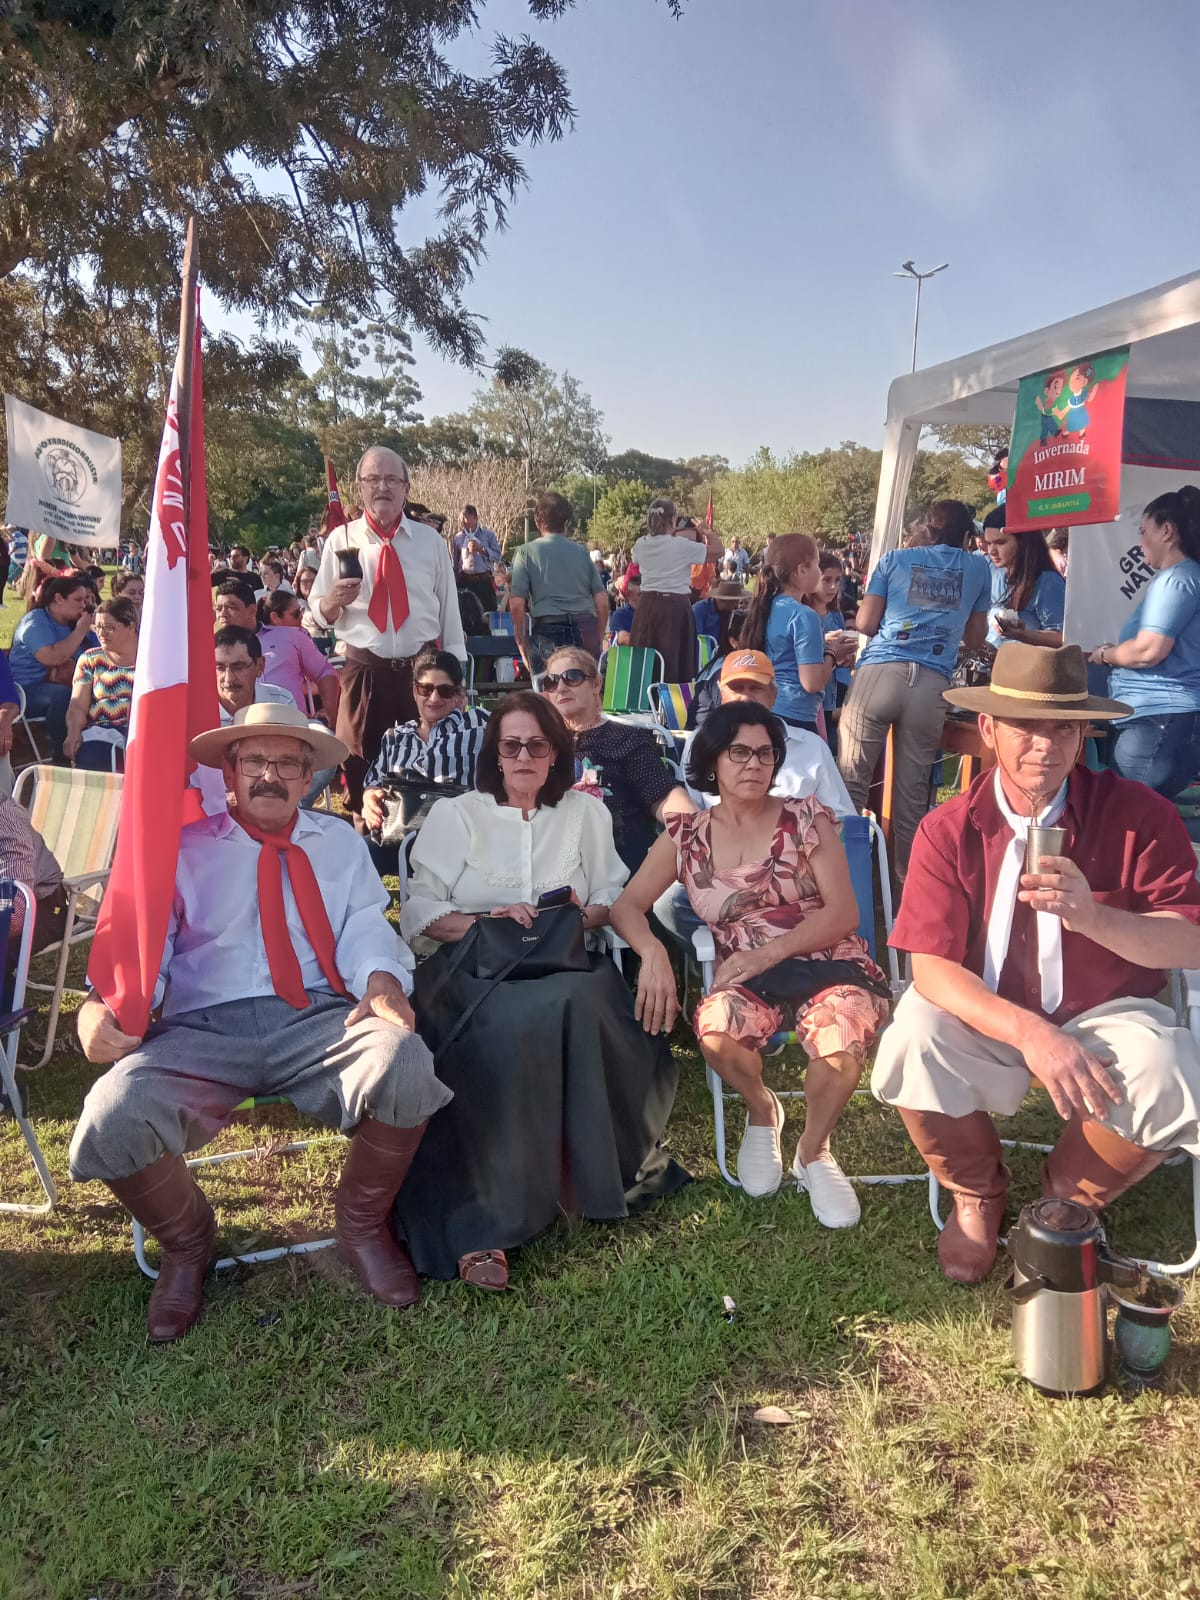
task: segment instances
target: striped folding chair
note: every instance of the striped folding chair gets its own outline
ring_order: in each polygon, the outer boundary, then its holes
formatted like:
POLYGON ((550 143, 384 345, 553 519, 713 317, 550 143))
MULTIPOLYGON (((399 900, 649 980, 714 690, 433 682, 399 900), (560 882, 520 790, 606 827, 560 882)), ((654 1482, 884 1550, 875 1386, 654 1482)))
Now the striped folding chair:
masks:
POLYGON ((511 613, 494 611, 486 614, 492 636, 506 635, 515 638, 515 630, 514 621, 511 613))
POLYGON ((697 638, 697 676, 715 659, 718 649, 718 640, 711 635, 699 634, 697 638))
POLYGON ((688 717, 694 696, 693 684, 675 684, 655 683, 650 685, 648 692, 650 708, 657 722, 671 733, 682 733, 686 730, 688 717))
POLYGON ((17 941, 16 957, 11 982, 4 980, 0 1006, 0 1087, 25 1142, 45 1198, 41 1203, 0 1201, 0 1213, 45 1216, 53 1210, 57 1200, 55 1185, 32 1125, 25 1113, 20 1087, 15 1076, 22 1024, 35 1013, 24 1004, 37 904, 32 891, 24 882, 0 881, 0 951, 11 953, 11 934, 14 905, 18 897, 24 904, 24 919, 17 941))
POLYGON ((63 870, 67 901, 62 938, 38 954, 57 953, 57 967, 53 984, 29 982, 29 987, 51 995, 44 1051, 32 1069, 44 1067, 52 1055, 71 951, 91 939, 115 850, 124 775, 39 765, 23 769, 14 786, 14 798, 28 810, 33 828, 41 835, 63 870))
POLYGON ((650 709, 649 690, 651 685, 665 679, 665 664, 661 653, 651 648, 613 645, 600 658, 600 669, 604 682, 602 709, 605 714, 618 716, 630 713, 645 713, 650 709))

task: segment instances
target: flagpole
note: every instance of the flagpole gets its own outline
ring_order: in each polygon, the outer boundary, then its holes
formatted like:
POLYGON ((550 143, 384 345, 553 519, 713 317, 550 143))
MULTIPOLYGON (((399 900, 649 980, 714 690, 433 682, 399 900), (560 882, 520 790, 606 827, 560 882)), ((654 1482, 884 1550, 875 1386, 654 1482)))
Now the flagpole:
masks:
POLYGON ((179 344, 176 369, 176 389, 180 468, 184 500, 186 505, 190 484, 190 422, 193 356, 196 316, 196 286, 197 274, 195 238, 195 217, 188 219, 183 260, 179 344))

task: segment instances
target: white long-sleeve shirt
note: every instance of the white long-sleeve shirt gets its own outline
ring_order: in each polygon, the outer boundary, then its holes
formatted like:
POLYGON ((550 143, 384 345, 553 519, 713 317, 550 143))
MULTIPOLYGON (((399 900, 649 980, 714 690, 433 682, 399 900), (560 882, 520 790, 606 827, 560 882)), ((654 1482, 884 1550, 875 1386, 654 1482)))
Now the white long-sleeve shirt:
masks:
MULTIPOLYGON (((227 812, 190 825, 182 831, 173 905, 154 1004, 164 1001, 164 1018, 234 1000, 275 994, 262 932, 257 889, 260 844, 241 829, 227 812)), ((410 993, 412 956, 384 914, 390 899, 373 866, 364 841, 341 819, 300 811, 292 837, 310 858, 334 936, 337 968, 352 996, 360 999, 373 972, 391 973, 410 993)), ((284 861, 283 878, 285 911, 306 990, 328 992, 329 986, 301 922, 284 861)))
POLYGON ((392 627, 390 610, 385 630, 377 630, 368 615, 383 542, 362 517, 328 535, 308 602, 314 614, 325 620, 318 604, 339 579, 338 553, 352 548, 357 552, 363 569, 362 587, 357 598, 332 625, 339 641, 389 659, 412 657, 426 644, 440 638, 442 648, 465 661, 467 654, 458 603, 456 582, 448 550, 442 537, 427 525, 404 517, 392 541, 404 571, 410 614, 401 628, 392 627))

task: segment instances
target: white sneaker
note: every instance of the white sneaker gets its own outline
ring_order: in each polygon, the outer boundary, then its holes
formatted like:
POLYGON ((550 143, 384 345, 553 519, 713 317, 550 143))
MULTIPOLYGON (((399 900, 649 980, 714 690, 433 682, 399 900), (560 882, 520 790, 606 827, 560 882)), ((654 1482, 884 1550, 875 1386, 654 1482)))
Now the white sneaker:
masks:
POLYGON ((806 1166, 802 1162, 798 1146, 792 1169, 799 1188, 808 1192, 815 1217, 823 1226, 831 1229, 848 1228, 857 1225, 861 1216, 860 1202, 852 1186, 832 1154, 826 1154, 806 1166))
POLYGON ((738 1179, 745 1193, 752 1197, 766 1197, 776 1192, 780 1186, 783 1174, 780 1137, 784 1122, 784 1110, 778 1098, 772 1095, 777 1121, 771 1126, 747 1125, 737 1158, 736 1169, 738 1179))

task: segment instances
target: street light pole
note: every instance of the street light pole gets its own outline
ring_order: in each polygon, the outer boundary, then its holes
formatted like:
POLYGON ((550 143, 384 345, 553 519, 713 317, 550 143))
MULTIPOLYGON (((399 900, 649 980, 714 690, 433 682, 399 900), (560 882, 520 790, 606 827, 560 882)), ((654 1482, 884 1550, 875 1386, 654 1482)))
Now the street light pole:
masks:
POLYGON ((923 281, 931 278, 948 267, 949 263, 943 263, 926 272, 919 271, 911 259, 902 263, 902 269, 892 275, 914 280, 916 285, 912 351, 912 363, 911 370, 915 372, 917 365, 917 357, 921 295, 923 281))

